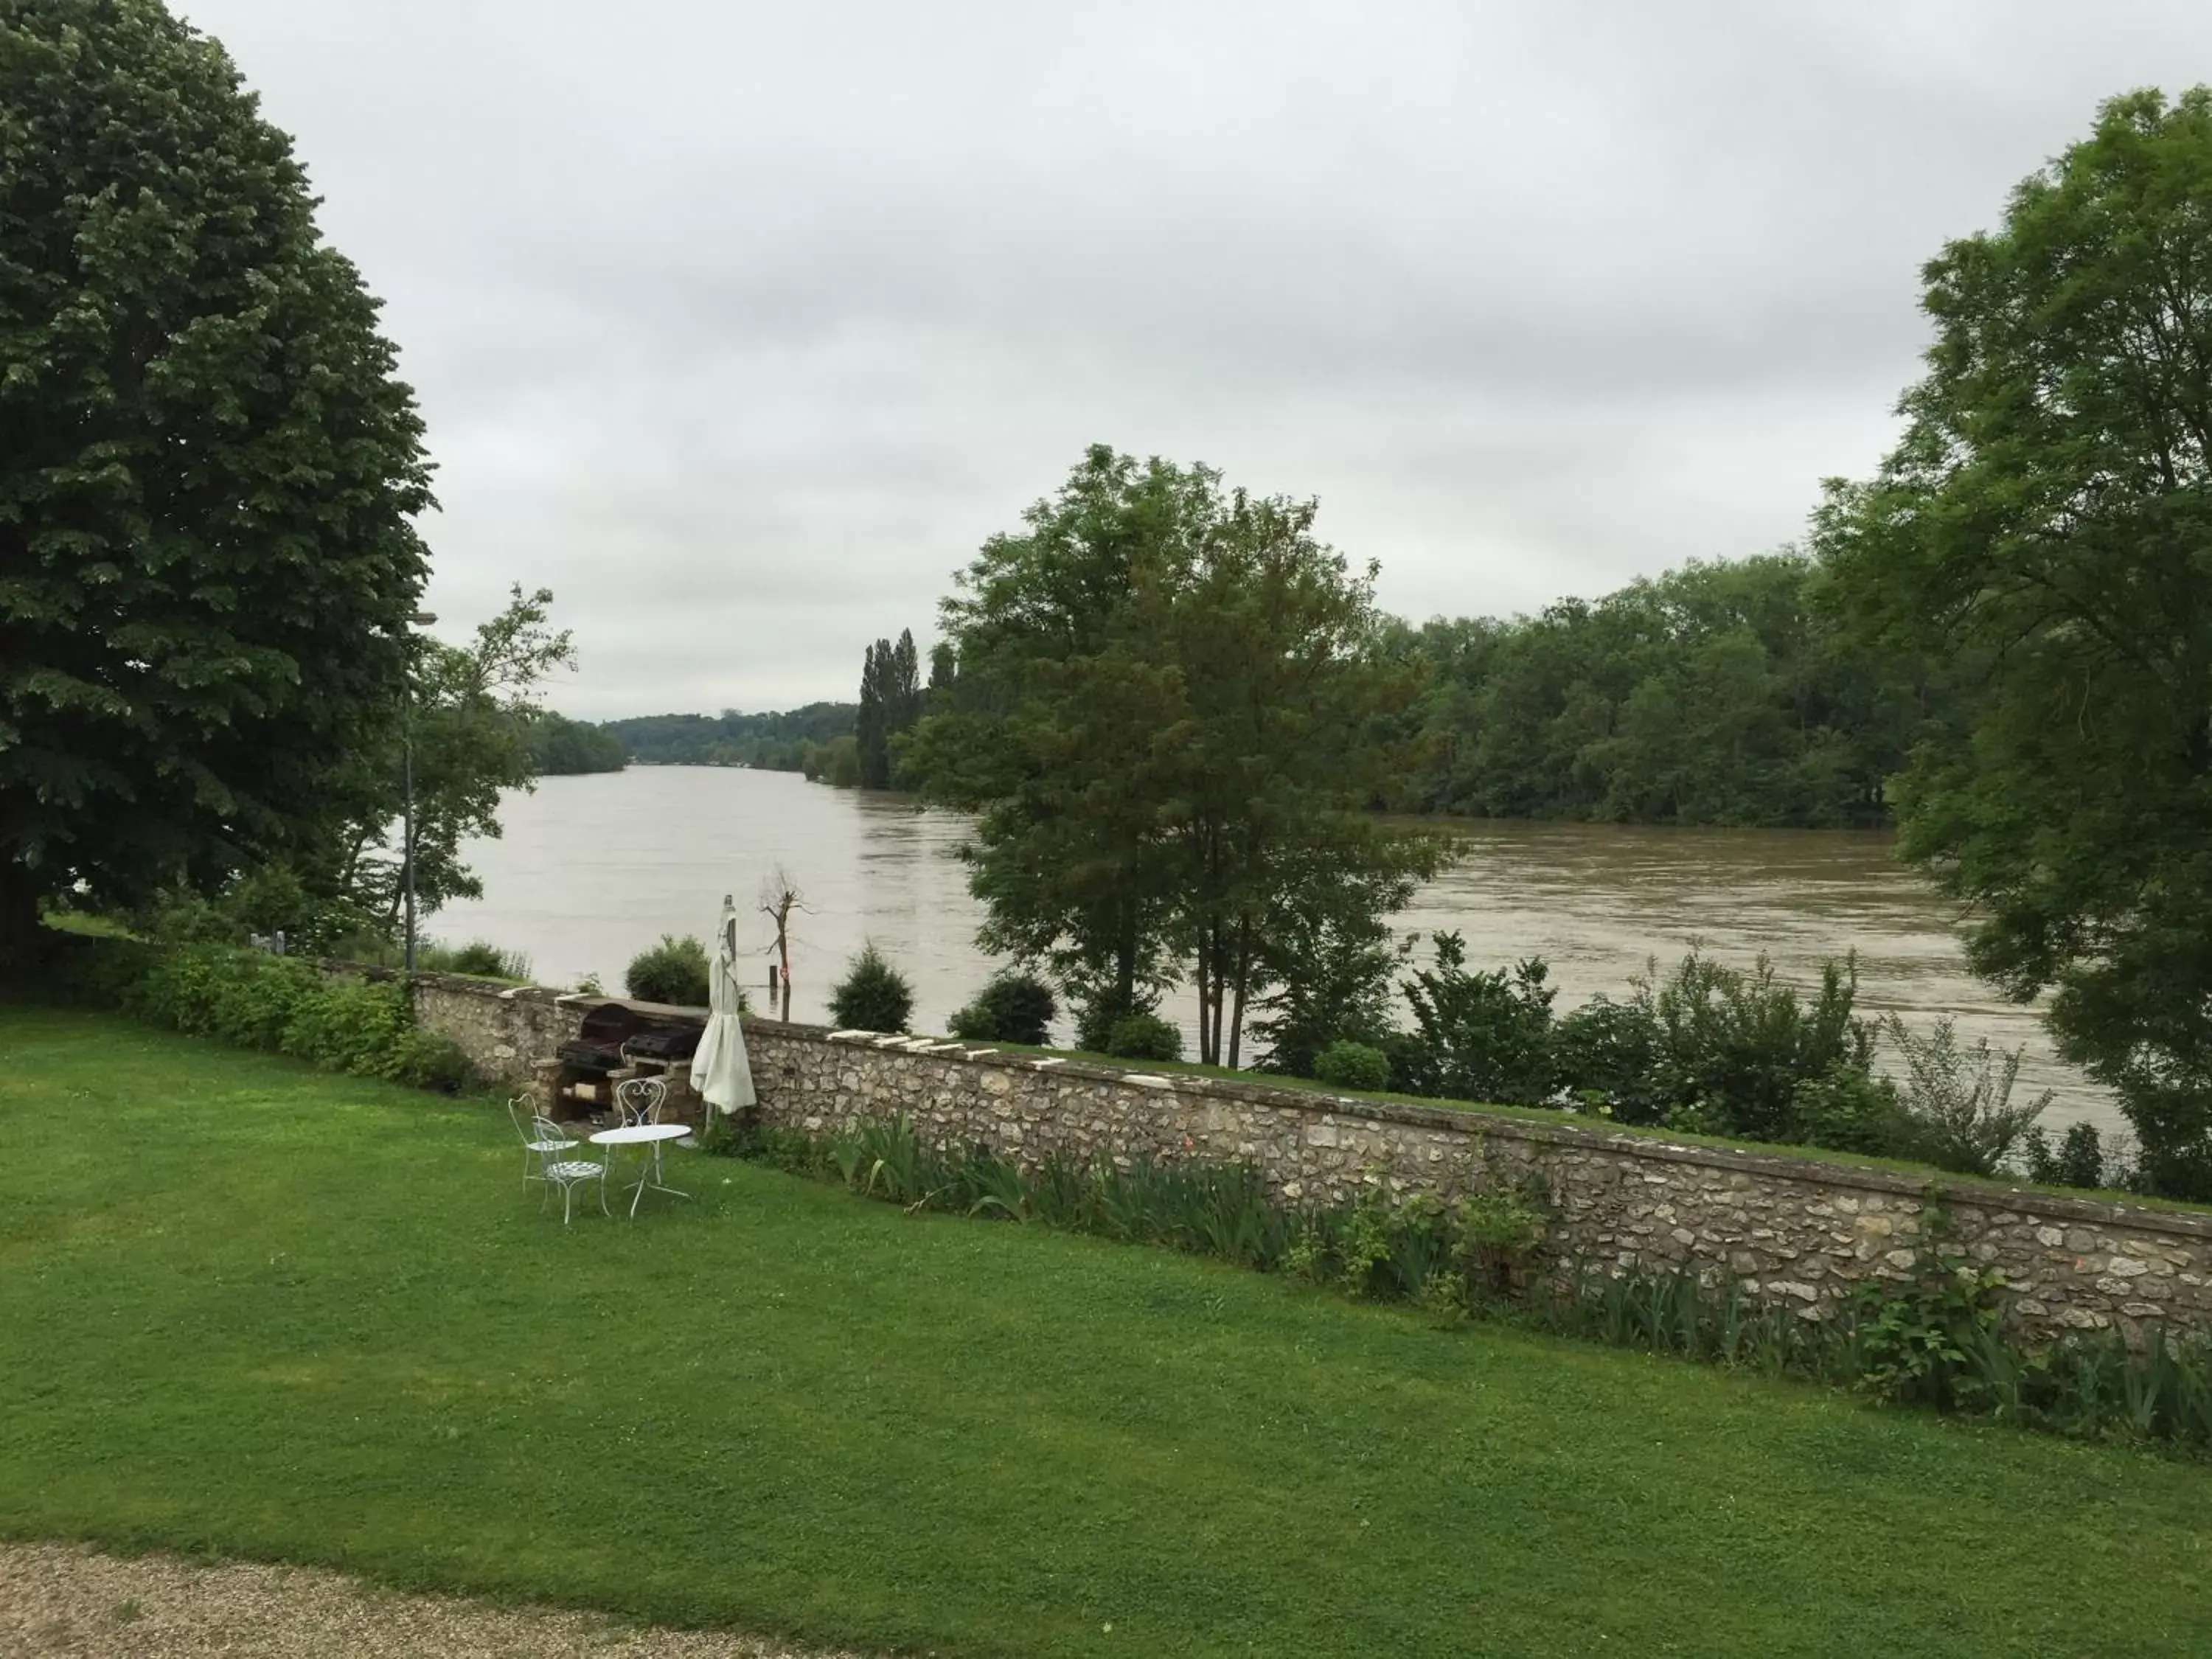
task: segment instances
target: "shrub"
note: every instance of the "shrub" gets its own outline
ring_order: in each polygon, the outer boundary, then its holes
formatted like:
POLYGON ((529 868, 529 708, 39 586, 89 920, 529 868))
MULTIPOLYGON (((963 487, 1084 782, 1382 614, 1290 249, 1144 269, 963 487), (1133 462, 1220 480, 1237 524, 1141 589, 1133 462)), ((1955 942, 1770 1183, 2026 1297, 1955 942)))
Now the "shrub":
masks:
POLYGON ((709 961, 705 945, 698 938, 663 935, 659 943, 630 961, 624 979, 629 995, 643 1000, 687 1006, 704 1006, 709 1003, 709 961))
POLYGON ((1544 1210, 1525 1193, 1497 1189, 1478 1193, 1460 1200, 1454 1212, 1458 1250, 1464 1255, 1467 1272, 1472 1283, 1501 1296, 1520 1290, 1546 1230, 1544 1210))
MULTIPOLYGON (((1261 956, 1262 977, 1270 982, 1257 998, 1249 1030, 1255 1046, 1264 1050, 1255 1069, 1313 1079, 1322 1052, 1340 1040, 1376 1045, 1390 1030, 1395 958, 1387 923, 1379 915, 1364 914, 1358 903, 1340 908, 1346 898, 1359 899, 1367 890, 1357 884, 1351 890, 1304 896, 1295 894, 1261 956)), ((1384 911, 1402 908, 1402 899, 1380 907, 1384 911)))
POLYGON ((397 982, 387 981, 375 983, 337 983, 316 987, 296 1002, 274 1047, 327 1069, 368 1076, 391 1077, 398 1065, 400 1045, 414 1030, 405 989, 397 982))
POLYGON ((1871 1073, 1874 1029, 1855 1015, 1856 957, 1825 963, 1820 992, 1808 1002, 1791 987, 1777 981, 1771 963, 1762 956, 1748 973, 1726 967, 1692 951, 1662 985, 1638 987, 1638 1000, 1648 1004, 1659 1033, 1653 1093, 1672 1123, 1753 1140, 1787 1142, 1802 1139, 1795 1112, 1801 1089, 1843 1070, 1871 1073))
POLYGON ((1956 1173, 1994 1175, 2051 1103, 2051 1091, 2018 1107, 2009 1103, 2023 1052, 1993 1053, 1986 1038, 1979 1039, 1971 1051, 1960 1048, 1950 1018, 1938 1018, 1928 1036, 1919 1036, 1893 1015, 1887 1022, 1888 1033, 1905 1063, 1906 1076, 1901 1093, 1908 1152, 1925 1161, 1956 1173))
POLYGON ((1123 1000, 1112 988, 1103 988, 1078 981, 1069 985, 1069 997, 1074 1017, 1074 1047, 1089 1054, 1110 1054, 1113 1031, 1118 1022, 1133 1015, 1154 1012, 1155 1000, 1140 996, 1134 1003, 1123 1000))
POLYGON ((159 957, 155 948, 140 940, 120 936, 93 935, 70 932, 58 934, 52 958, 46 966, 38 984, 20 989, 67 1006, 105 1009, 120 1008, 135 995, 159 957))
POLYGON ((401 1034, 386 1074, 392 1080, 405 1085, 450 1094, 463 1093, 477 1084, 475 1069, 465 1053, 450 1038, 415 1027, 401 1034))
POLYGON ((2068 1126, 2058 1149, 2054 1152, 2040 1124, 2030 1127, 2022 1142, 2023 1163, 2029 1179, 2039 1184, 2094 1189, 2118 1183, 2106 1173, 2106 1161, 2098 1126, 2084 1121, 2068 1126))
POLYGON ((1385 1090, 1389 1085, 1391 1074, 1389 1058, 1382 1049, 1368 1044, 1340 1039, 1321 1050, 1314 1062, 1313 1075, 1320 1081, 1339 1087, 1371 1091, 1385 1090))
POLYGON ((1838 1066, 1824 1076, 1800 1085, 1792 1103, 1798 1136, 1806 1144, 1833 1150, 1871 1155, 1911 1155, 1911 1137, 1897 1090, 1890 1080, 1848 1066, 1838 1066))
POLYGON ((530 979, 530 959, 521 952, 504 950, 490 941, 477 939, 457 947, 431 945, 418 947, 417 965, 424 969, 525 983, 530 979))
POLYGON ((1405 1063, 1395 1071, 1399 1087, 1407 1092, 1474 1102, 1538 1105, 1553 1092, 1550 1006, 1556 993, 1547 984, 1547 967, 1540 957, 1525 960, 1511 969, 1467 972, 1463 941, 1457 933, 1442 932, 1434 936, 1434 966, 1416 971, 1403 988, 1415 1019, 1419 1042, 1392 1057, 1405 1063))
POLYGON ((180 946, 160 955, 128 1004, 136 1013, 189 1034, 211 1036, 239 1046, 275 1050, 282 1048, 285 1031, 303 1002, 325 988, 322 976, 308 963, 249 949, 204 943, 180 946))
POLYGON ((829 1000, 832 1020, 840 1028, 890 1033, 906 1030, 912 1014, 914 995, 910 982, 884 957, 872 941, 852 959, 844 979, 834 988, 829 1000))
POLYGON ((213 899, 180 890, 160 896, 135 920, 141 933, 163 945, 211 943, 245 945, 254 936, 283 935, 289 955, 332 956, 382 964, 392 957, 394 948, 383 922, 355 900, 311 896, 294 872, 281 866, 270 866, 240 877, 213 899))
POLYGON ((187 1033, 294 1055, 330 1070, 455 1091, 472 1085, 473 1071, 456 1044, 416 1027, 405 987, 394 981, 332 981, 306 963, 253 950, 209 944, 178 947, 157 957, 126 1002, 133 1012, 187 1033))
POLYGON ((1181 1059, 1182 1052, 1182 1033, 1174 1024, 1152 1012, 1126 1014, 1114 1024, 1105 1046, 1105 1054, 1115 1058, 1154 1061, 1174 1061, 1181 1059))
POLYGON ((242 921, 228 909, 197 893, 181 890, 162 894, 133 917, 135 926, 149 938, 165 946, 213 943, 245 945, 250 930, 242 921))
POLYGON ((1057 1000, 1050 986, 1035 975, 1010 971, 995 975, 967 1006, 952 1014, 949 1026, 950 1035, 969 1041, 986 1041, 1042 1046, 1049 1041, 1049 1028, 1057 1013, 1057 1000))
POLYGON ((1656 1093, 1655 1076, 1659 1053, 1660 1029, 1648 998, 1618 1003, 1601 994, 1559 1019, 1553 1028, 1553 1076, 1577 1107, 1626 1123, 1649 1124, 1661 1121, 1664 1112, 1656 1093))

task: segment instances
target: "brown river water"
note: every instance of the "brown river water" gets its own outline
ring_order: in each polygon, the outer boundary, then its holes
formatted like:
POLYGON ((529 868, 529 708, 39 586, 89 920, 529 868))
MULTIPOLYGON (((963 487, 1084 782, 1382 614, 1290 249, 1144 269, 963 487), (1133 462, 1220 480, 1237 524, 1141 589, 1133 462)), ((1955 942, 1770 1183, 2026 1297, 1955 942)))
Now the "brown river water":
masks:
MULTIPOLYGON (((665 932, 710 936, 722 894, 734 893, 762 958, 751 976, 762 1005, 772 927, 752 908, 763 877, 780 861, 798 881, 809 907, 793 926, 793 1018, 824 1019, 826 992, 850 954, 872 938, 916 986, 915 1030, 937 1031, 992 970, 972 941, 981 915, 953 853, 966 827, 958 816, 916 809, 906 798, 832 789, 788 774, 714 768, 638 767, 620 774, 550 778, 503 805, 504 837, 474 844, 466 856, 484 883, 485 897, 447 907, 425 924, 428 935, 454 943, 481 937, 526 953, 540 981, 568 985, 593 973, 615 989, 627 960, 665 932)), ((1857 950, 1863 1008, 1922 1023, 1948 1013, 1964 1037, 2026 1048, 2019 1093, 2052 1089, 2051 1126, 2087 1116, 2110 1130, 2121 1123, 2109 1096, 2052 1054, 2033 1011, 2004 1003, 1965 969, 1954 907, 1893 862, 1888 836, 1864 832, 1743 830, 1456 820, 1468 854, 1396 920, 1401 931, 1460 930, 1474 967, 1540 954, 1549 962, 1562 1010, 1601 991, 1619 995, 1653 955, 1666 967, 1696 941, 1721 960, 1747 965, 1764 952, 1785 978, 1814 985, 1823 957, 1857 950)), ((1170 1003, 1195 1052, 1194 999, 1170 1003)))

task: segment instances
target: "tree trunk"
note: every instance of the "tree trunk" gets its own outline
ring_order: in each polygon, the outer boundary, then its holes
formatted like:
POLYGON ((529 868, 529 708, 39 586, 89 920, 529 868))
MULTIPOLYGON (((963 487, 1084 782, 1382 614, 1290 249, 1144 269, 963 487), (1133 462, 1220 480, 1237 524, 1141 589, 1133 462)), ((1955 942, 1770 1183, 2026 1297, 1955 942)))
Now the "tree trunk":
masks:
POLYGON ((1246 1009, 1253 955, 1249 922, 1239 921, 1236 969, 1233 980, 1233 1007, 1231 1018, 1227 1066, 1231 1071, 1239 1068, 1242 1025, 1246 1009))
POLYGON ((28 974, 52 955, 52 939, 42 925, 42 890, 18 855, 11 855, 0 863, 0 975, 28 974))
POLYGON ((1200 1010, 1201 1064, 1219 1064, 1222 1033, 1222 1012, 1225 987, 1224 955, 1218 923, 1209 923, 1201 931, 1201 960, 1206 981, 1200 1010))
POLYGON ((1199 1009, 1200 1062, 1207 1063, 1209 1056, 1209 953, 1206 947, 1204 928, 1201 929, 1196 956, 1196 985, 1199 1009))
POLYGON ((780 990, 781 1018, 787 1024, 791 1019, 791 981, 787 927, 793 900, 787 895, 781 900, 776 913, 777 945, 781 965, 780 990))
POLYGON ((1115 950, 1115 1012, 1117 1018, 1126 1016, 1134 1006, 1134 973, 1137 949, 1133 916, 1126 911, 1120 920, 1115 950))

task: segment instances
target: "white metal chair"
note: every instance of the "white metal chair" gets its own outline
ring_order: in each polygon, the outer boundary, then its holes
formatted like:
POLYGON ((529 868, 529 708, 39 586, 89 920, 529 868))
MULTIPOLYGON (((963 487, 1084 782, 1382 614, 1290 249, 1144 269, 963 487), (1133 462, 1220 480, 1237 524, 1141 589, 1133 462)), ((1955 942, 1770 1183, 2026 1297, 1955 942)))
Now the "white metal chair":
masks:
POLYGON ((557 1128, 550 1138, 541 1135, 535 1125, 547 1121, 537 1114, 535 1097, 526 1095, 511 1097, 507 1107, 525 1149, 523 1181, 526 1192, 530 1182, 545 1178, 538 1171, 544 1156, 572 1148, 580 1144, 576 1139, 562 1137, 557 1128))
POLYGON ((625 1126, 657 1124, 666 1101, 667 1091, 665 1082, 659 1077, 647 1076, 625 1079, 614 1090, 614 1102, 620 1122, 625 1126))
MULTIPOLYGON (((628 1127, 659 1124, 669 1093, 664 1079, 653 1075, 628 1079, 614 1087, 613 1100, 620 1126, 628 1127)), ((664 1146, 656 1140, 649 1147, 651 1170, 649 1178, 653 1186, 661 1186, 664 1177, 664 1146)), ((612 1147, 609 1147, 607 1160, 611 1167, 612 1147)))
POLYGON ((547 1183, 547 1192, 541 1199, 541 1212, 552 1188, 562 1192, 564 1226, 571 1220, 574 1191, 577 1187, 595 1182, 599 1185, 603 1212, 611 1216, 606 1203, 605 1185, 609 1166, 604 1162, 564 1158, 562 1154, 580 1144, 565 1136, 560 1126, 535 1111, 533 1103, 525 1097, 509 1100, 509 1114, 522 1138, 526 1152, 525 1186, 533 1180, 547 1183), (532 1108, 526 1118, 524 1110, 526 1103, 532 1108))

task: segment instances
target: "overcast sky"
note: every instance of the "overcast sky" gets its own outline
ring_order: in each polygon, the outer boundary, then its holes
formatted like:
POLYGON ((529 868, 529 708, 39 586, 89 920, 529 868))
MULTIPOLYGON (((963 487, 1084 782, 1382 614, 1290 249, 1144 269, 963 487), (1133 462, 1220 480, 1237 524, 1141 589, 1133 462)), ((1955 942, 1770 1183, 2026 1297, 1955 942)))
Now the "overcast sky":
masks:
POLYGON ((1743 556, 1797 538, 1822 477, 1872 468, 1924 342, 1917 270, 1945 239, 1992 225, 2013 183, 2085 131, 2100 99, 2124 88, 2212 80, 2212 8, 2197 0, 1982 3, 740 3, 727 0, 173 0, 227 46, 311 170, 326 233, 362 266, 424 409, 443 510, 426 521, 444 634, 489 613, 511 580, 551 586, 582 657, 552 702, 578 716, 779 707, 853 693, 864 642, 911 625, 926 645, 950 573, 1061 478, 1088 442, 1213 464, 1254 490, 1319 495, 1324 534, 1354 559, 1379 558, 1384 602, 1408 616, 1522 611, 1697 557, 1743 556))

